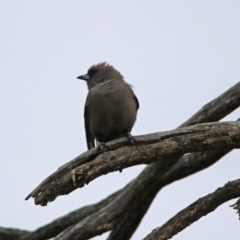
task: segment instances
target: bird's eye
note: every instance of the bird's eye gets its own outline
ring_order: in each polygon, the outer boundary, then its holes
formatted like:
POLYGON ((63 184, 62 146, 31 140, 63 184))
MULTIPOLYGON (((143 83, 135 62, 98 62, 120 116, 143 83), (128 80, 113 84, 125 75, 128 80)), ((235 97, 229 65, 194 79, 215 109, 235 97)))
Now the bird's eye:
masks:
POLYGON ((97 69, 91 69, 88 71, 88 75, 91 77, 97 73, 97 69))

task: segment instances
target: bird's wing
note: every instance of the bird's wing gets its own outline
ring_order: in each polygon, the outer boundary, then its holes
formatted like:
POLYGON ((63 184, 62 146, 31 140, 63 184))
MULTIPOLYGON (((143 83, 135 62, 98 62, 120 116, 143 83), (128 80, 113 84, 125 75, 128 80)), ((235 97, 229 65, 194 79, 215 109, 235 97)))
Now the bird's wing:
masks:
POLYGON ((95 145, 94 138, 90 132, 89 127, 89 113, 87 105, 85 105, 84 113, 85 125, 85 129, 86 139, 88 150, 90 150, 90 149, 95 147, 95 145))
POLYGON ((140 106, 139 103, 139 102, 135 94, 133 92, 133 97, 136 103, 137 109, 138 110, 140 106))

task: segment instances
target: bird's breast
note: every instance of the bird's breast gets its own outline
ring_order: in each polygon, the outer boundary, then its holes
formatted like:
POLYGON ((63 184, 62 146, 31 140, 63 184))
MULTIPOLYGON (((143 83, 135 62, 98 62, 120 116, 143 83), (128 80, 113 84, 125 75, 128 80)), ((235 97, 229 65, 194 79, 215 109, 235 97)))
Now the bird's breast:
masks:
POLYGON ((132 95, 132 91, 129 86, 112 86, 109 84, 102 84, 96 88, 92 88, 89 92, 86 104, 87 104, 89 112, 89 127, 90 131, 95 138, 103 142, 111 140, 115 138, 125 132, 130 132, 136 119, 137 110, 135 102, 132 95))

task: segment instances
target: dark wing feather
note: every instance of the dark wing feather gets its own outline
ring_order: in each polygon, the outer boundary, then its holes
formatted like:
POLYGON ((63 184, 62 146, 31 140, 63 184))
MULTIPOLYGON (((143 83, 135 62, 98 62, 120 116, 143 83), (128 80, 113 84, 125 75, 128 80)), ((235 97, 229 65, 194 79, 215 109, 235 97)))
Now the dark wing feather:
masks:
POLYGON ((94 138, 90 132, 89 127, 89 113, 88 108, 85 104, 84 114, 85 124, 85 129, 86 139, 88 150, 90 150, 90 149, 95 147, 95 145, 94 138))
POLYGON ((139 102, 135 94, 133 94, 134 99, 136 103, 137 109, 138 110, 140 106, 139 103, 139 102))

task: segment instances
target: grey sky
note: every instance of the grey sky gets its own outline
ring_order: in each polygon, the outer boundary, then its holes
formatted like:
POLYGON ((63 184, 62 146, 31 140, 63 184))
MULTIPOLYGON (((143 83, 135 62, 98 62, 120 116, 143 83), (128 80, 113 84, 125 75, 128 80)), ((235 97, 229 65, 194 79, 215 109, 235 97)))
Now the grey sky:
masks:
MULTIPOLYGON (((32 200, 24 201, 25 196, 45 178, 63 164, 86 150, 83 116, 83 109, 87 91, 85 83, 75 78, 81 74, 85 74, 90 65, 103 61, 107 61, 116 67, 125 77, 126 81, 132 84, 140 103, 140 108, 137 121, 133 131, 134 135, 173 129, 179 125, 206 103, 222 93, 240 80, 240 1, 205 0, 197 1, 184 0, 166 1, 58 1, 0 1, 0 28, 1 32, 0 43, 0 80, 0 109, 1 113, 0 124, 1 181, 0 186, 0 226, 20 228, 32 230, 82 206, 96 202, 123 186, 138 174, 144 166, 135 167, 99 178, 83 189, 79 189, 68 196, 60 197, 46 207, 35 206, 32 200)), ((141 239, 154 228, 159 226, 187 205, 223 185, 228 181, 239 178, 239 151, 234 151, 212 167, 167 187, 159 193, 133 239, 141 239)), ((175 237, 176 240, 228 239, 237 240, 240 234, 238 216, 228 207, 234 200, 223 205, 213 213, 202 219, 175 237)), ((238 110, 225 119, 234 120, 240 117, 240 111, 238 110)), ((102 235, 99 239, 105 239, 107 235, 102 235)))

